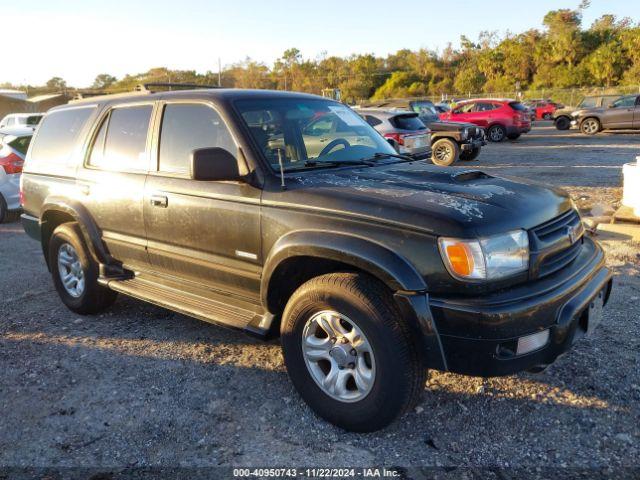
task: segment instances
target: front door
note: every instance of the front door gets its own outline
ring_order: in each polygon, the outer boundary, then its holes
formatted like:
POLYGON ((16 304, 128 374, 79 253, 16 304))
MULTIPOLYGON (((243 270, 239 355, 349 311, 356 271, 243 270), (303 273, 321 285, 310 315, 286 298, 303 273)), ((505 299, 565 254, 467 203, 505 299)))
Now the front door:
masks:
POLYGON ((617 128, 621 129, 633 127, 636 98, 635 96, 627 96, 618 99, 610 107, 606 109, 602 117, 602 124, 603 128, 617 128))
POLYGON ((146 235, 143 214, 143 201, 144 189, 149 163, 149 152, 150 138, 148 132, 154 106, 153 102, 115 107, 106 113, 101 120, 93 138, 86 164, 78 170, 77 182, 84 197, 83 202, 101 230, 103 240, 112 256, 123 264, 125 268, 133 270, 148 267, 148 259, 146 251, 146 235))
POLYGON ((220 115, 209 103, 193 101, 166 102, 158 112, 157 171, 150 174, 145 187, 144 212, 150 261, 153 270, 186 285, 190 282, 218 293, 230 293, 253 300, 259 299, 261 263, 260 200, 262 191, 244 182, 218 181, 196 181, 191 179, 189 167, 191 151, 198 148, 221 147, 238 156, 238 147, 220 115))

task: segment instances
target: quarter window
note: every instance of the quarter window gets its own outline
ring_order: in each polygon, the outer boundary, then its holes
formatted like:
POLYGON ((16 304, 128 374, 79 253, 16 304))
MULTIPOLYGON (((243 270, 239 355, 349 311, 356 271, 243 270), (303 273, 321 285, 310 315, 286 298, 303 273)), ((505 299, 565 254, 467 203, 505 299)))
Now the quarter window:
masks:
POLYGON ((152 105, 139 106, 115 108, 103 123, 96 137, 89 161, 91 165, 107 169, 120 170, 147 170, 147 158, 146 149, 148 129, 152 111, 152 105))
POLYGON ((200 104, 167 104, 164 109, 160 137, 159 160, 159 170, 163 172, 178 173, 188 173, 191 153, 194 149, 217 147, 224 149, 237 156, 237 148, 229 131, 219 114, 211 107, 200 104))
POLYGON ((88 107, 86 108, 73 108, 51 112, 42 121, 38 129, 30 155, 32 161, 50 164, 57 163, 59 164, 67 162, 76 144, 80 132, 93 112, 95 107, 88 107))

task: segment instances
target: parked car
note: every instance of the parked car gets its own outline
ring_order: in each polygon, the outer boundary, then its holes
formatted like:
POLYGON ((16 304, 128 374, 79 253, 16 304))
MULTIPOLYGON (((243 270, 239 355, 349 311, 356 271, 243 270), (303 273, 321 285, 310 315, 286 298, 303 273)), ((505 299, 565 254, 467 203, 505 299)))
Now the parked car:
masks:
POLYGON ((558 107, 557 103, 545 100, 534 100, 528 103, 532 107, 536 120, 549 120, 553 118, 553 114, 558 107))
POLYGON ((575 111, 584 109, 599 108, 606 108, 612 103, 620 97, 620 95, 602 95, 600 96, 586 96, 574 107, 571 106, 562 108, 555 111, 553 117, 555 127, 559 130, 566 130, 571 128, 571 122, 573 118, 571 114, 575 111))
POLYGON ((32 130, 27 128, 20 132, 14 130, 14 134, 5 136, 0 147, 0 223, 2 223, 20 210, 20 201, 19 188, 20 178, 26 153, 33 134, 32 130))
POLYGON ((353 110, 331 99, 291 92, 231 89, 210 89, 96 97, 49 110, 37 131, 25 161, 22 185, 25 231, 40 243, 56 289, 63 303, 77 314, 97 313, 114 303, 117 291, 213 323, 241 329, 263 338, 280 334, 286 367, 296 389, 316 413, 344 429, 369 432, 384 427, 416 404, 424 387, 428 368, 480 376, 504 375, 548 365, 596 326, 611 289, 611 277, 599 244, 585 233, 578 213, 568 194, 536 184, 499 178, 474 170, 447 170, 401 156, 353 110), (343 122, 343 137, 332 140, 318 153, 309 155, 303 129, 313 119, 327 116, 343 122))
POLYGON ((606 107, 592 108, 584 108, 577 110, 572 113, 572 118, 571 125, 579 127, 583 134, 593 135, 604 129, 640 129, 640 95, 628 95, 620 97, 606 107))
POLYGON ((458 159, 468 161, 473 160, 478 157, 482 146, 486 144, 483 129, 472 124, 468 123, 440 121, 439 117, 435 110, 433 103, 427 100, 394 100, 377 103, 386 106, 383 108, 372 108, 360 110, 360 112, 369 112, 370 119, 363 115, 366 121, 380 131, 385 128, 383 119, 378 117, 385 111, 398 113, 404 109, 411 109, 416 112, 420 119, 431 131, 431 159, 434 164, 441 166, 448 166, 454 164, 458 159), (384 110, 389 107, 393 110, 384 110))
POLYGON ((34 130, 42 118, 44 114, 42 113, 16 113, 7 115, 0 120, 0 130, 9 127, 32 127, 34 130))
POLYGON ((364 118, 366 122, 377 130, 383 137, 389 141, 398 153, 409 155, 419 159, 424 159, 429 157, 431 153, 431 148, 430 131, 418 117, 418 113, 407 111, 388 111, 380 109, 355 109, 364 118))
POLYGON ((531 128, 531 122, 527 114, 526 108, 520 102, 507 99, 471 99, 459 103, 449 112, 440 114, 441 120, 469 122, 485 128, 487 139, 493 142, 499 142, 507 138, 515 140, 523 133, 529 132, 531 128))

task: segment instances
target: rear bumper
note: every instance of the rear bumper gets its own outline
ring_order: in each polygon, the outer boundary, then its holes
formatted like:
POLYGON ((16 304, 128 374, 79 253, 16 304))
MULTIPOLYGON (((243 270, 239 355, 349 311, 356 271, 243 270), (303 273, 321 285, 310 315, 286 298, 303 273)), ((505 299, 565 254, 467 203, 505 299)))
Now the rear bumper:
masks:
POLYGON ((589 326, 592 303, 600 294, 603 298, 603 304, 607 302, 612 287, 611 272, 605 267, 603 252, 597 244, 588 239, 585 244, 583 251, 569 266, 553 275, 492 294, 470 298, 427 298, 428 312, 417 315, 422 318, 429 318, 432 325, 426 330, 428 341, 424 348, 434 349, 440 356, 431 355, 428 367, 462 374, 485 377, 506 375, 553 363, 557 357, 569 350, 576 341, 585 334, 589 326), (549 339, 541 348, 521 355, 516 354, 517 339, 549 329, 549 339))

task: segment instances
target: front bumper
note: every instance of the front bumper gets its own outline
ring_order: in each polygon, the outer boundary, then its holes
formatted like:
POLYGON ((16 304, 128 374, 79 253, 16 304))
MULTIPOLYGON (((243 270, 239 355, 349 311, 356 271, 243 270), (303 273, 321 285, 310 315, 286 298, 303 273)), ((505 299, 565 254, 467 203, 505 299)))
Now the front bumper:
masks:
POLYGON ((474 138, 466 143, 462 143, 460 146, 462 151, 471 151, 475 149, 480 148, 488 143, 483 139, 485 138, 474 138))
POLYGON ((568 350, 589 328, 589 311, 595 298, 601 294, 606 305, 612 286, 611 274, 604 264, 604 255, 600 247, 590 239, 586 239, 583 251, 570 265, 550 276, 481 297, 434 298, 428 296, 428 313, 417 314, 417 318, 430 318, 430 328, 423 328, 423 338, 428 339, 424 347, 432 350, 427 364, 429 368, 482 377, 508 375, 521 371, 551 364, 557 357, 568 350), (549 329, 549 339, 545 345, 529 353, 517 355, 515 346, 519 338, 540 332, 549 329))

